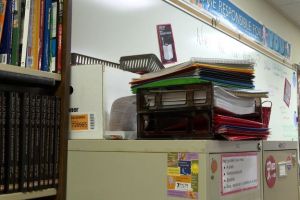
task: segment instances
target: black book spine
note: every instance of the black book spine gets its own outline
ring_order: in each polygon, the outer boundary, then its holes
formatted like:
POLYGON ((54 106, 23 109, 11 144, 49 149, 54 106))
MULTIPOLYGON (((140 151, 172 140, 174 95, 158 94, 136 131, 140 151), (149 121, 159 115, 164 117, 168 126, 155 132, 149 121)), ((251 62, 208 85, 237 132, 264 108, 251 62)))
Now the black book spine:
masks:
POLYGON ((35 190, 38 189, 40 189, 40 176, 39 172, 40 168, 40 161, 39 157, 40 151, 40 110, 41 100, 41 96, 37 95, 36 97, 35 112, 35 116, 34 135, 34 162, 34 186, 33 186, 35 190))
POLYGON ((29 127, 29 131, 28 150, 28 187, 28 191, 32 191, 33 190, 34 178, 34 153, 35 155, 34 149, 34 145, 35 127, 35 96, 31 95, 30 96, 30 114, 29 127))
POLYGON ((0 157, 1 155, 0 160, 0 194, 4 193, 5 175, 5 129, 2 127, 4 126, 3 119, 5 120, 5 116, 4 107, 5 103, 4 100, 4 92, 0 92, 0 157))
POLYGON ((61 101, 59 97, 55 97, 55 123, 54 140, 54 181, 55 187, 58 187, 59 177, 59 163, 60 145, 60 129, 61 111, 61 101))
POLYGON ((15 132, 14 149, 15 147, 14 156, 14 191, 19 191, 20 175, 20 97, 19 93, 15 93, 15 132))
POLYGON ((40 174, 41 180, 40 182, 41 188, 46 188, 45 185, 45 161, 46 143, 46 117, 47 111, 46 113, 47 103, 47 98, 46 96, 42 96, 41 101, 41 110, 40 108, 41 116, 41 127, 40 142, 41 146, 40 151, 40 174))
POLYGON ((24 93, 21 100, 21 122, 20 127, 21 125, 20 142, 20 168, 21 166, 20 173, 20 188, 22 192, 23 192, 27 191, 28 183, 28 148, 29 136, 30 116, 30 97, 28 93, 24 93))
POLYGON ((55 98, 56 97, 52 96, 50 98, 50 132, 49 149, 49 186, 52 187, 54 186, 54 149, 55 131, 55 98))
POLYGON ((50 125, 49 126, 50 120, 50 99, 48 95, 46 98, 46 105, 45 110, 46 110, 45 127, 45 169, 44 173, 45 181, 45 187, 48 188, 49 186, 49 152, 50 134, 50 129, 49 131, 50 125))
POLYGON ((15 117, 16 113, 15 108, 15 92, 9 92, 7 100, 8 109, 7 118, 7 122, 8 122, 6 130, 6 139, 7 143, 6 150, 7 154, 6 155, 6 177, 5 192, 8 193, 14 192, 14 152, 15 148, 14 147, 15 127, 15 117))

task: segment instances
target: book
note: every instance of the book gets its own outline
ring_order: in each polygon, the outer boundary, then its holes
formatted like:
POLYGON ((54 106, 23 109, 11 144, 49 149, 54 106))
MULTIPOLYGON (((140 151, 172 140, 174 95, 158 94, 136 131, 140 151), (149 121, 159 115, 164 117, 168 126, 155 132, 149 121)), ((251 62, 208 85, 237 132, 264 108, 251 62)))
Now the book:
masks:
POLYGON ((32 68, 38 70, 39 68, 39 60, 38 62, 39 56, 39 47, 40 27, 40 23, 41 1, 39 0, 35 0, 34 3, 34 10, 32 28, 32 64, 32 68))
POLYGON ((35 95, 30 94, 30 103, 29 112, 30 110, 29 117, 29 123, 28 150, 28 173, 27 182, 28 180, 27 187, 27 191, 33 191, 34 187, 34 159, 35 151, 34 146, 35 128, 35 111, 36 113, 35 107, 36 103, 35 99, 35 95))
POLYGON ((58 4, 57 0, 52 0, 51 14, 50 27, 50 72, 54 72, 58 71, 56 70, 57 48, 57 4, 58 4))
POLYGON ((63 0, 58 0, 58 5, 57 10, 58 8, 57 15, 57 65, 57 73, 61 73, 62 67, 62 44, 63 26, 63 0))
POLYGON ((40 17, 39 28, 39 35, 38 52, 38 69, 41 70, 42 62, 43 49, 44 37, 44 24, 45 8, 45 0, 41 0, 40 3, 40 12, 39 19, 40 17))
POLYGON ((41 70, 44 71, 48 71, 50 70, 49 66, 50 68, 50 29, 51 23, 50 25, 51 10, 51 6, 52 0, 45 0, 44 19, 44 27, 43 42, 42 57, 41 70))
POLYGON ((35 95, 35 107, 32 109, 35 109, 35 115, 34 132, 34 157, 33 161, 34 165, 33 170, 34 170, 33 177, 34 182, 33 186, 35 190, 40 189, 40 151, 41 147, 40 142, 40 120, 41 114, 40 110, 41 104, 41 96, 39 95, 35 95))
POLYGON ((20 158, 20 167, 21 165, 20 173, 20 191, 24 192, 27 191, 28 183, 28 175, 29 167, 28 163, 29 149, 28 143, 29 145, 29 138, 30 132, 29 134, 30 128, 29 129, 30 123, 30 115, 29 117, 30 109, 30 98, 29 93, 25 92, 27 93, 22 94, 21 105, 21 122, 20 127, 21 125, 20 142, 20 147, 21 151, 20 158))
POLYGON ((41 114, 41 120, 40 125, 41 123, 40 141, 41 146, 40 153, 40 182, 41 188, 46 188, 45 183, 45 178, 46 180, 45 173, 45 166, 46 164, 45 155, 47 151, 47 149, 46 144, 47 146, 46 139, 46 121, 47 109, 44 108, 47 108, 47 98, 44 94, 41 98, 41 106, 40 110, 41 114))
POLYGON ((6 154, 5 152, 6 158, 6 177, 5 192, 8 193, 14 192, 15 180, 15 176, 14 178, 15 172, 14 161, 15 149, 14 144, 15 146, 15 120, 16 116, 15 103, 16 101, 15 96, 15 92, 9 92, 8 95, 7 101, 6 103, 8 107, 6 118, 7 122, 6 133, 6 150, 5 148, 6 154))
POLYGON ((4 93, 2 90, 0 93, 0 194, 4 193, 5 181, 5 143, 5 127, 4 129, 5 122, 4 124, 5 118, 5 107, 4 109, 5 103, 4 93))
POLYGON ((20 96, 18 92, 16 92, 15 95, 15 124, 14 122, 15 128, 14 147, 14 191, 19 191, 20 185, 20 113, 20 96))
POLYGON ((6 7, 7 0, 1 0, 0 3, 0 44, 2 40, 1 41, 2 37, 4 24, 5 17, 6 7))
POLYGON ((17 67, 20 63, 19 64, 20 58, 20 46, 21 28, 21 0, 14 0, 15 4, 13 14, 13 24, 12 37, 12 41, 11 60, 11 64, 13 65, 17 65, 17 67))
POLYGON ((1 103, 2 111, 2 125, 1 130, 2 134, 2 138, 1 138, 3 142, 2 145, 3 148, 2 149, 3 151, 2 162, 4 162, 4 167, 3 165, 2 171, 4 168, 4 177, 3 175, 4 181, 4 189, 2 186, 2 191, 6 192, 7 186, 6 187, 7 181, 7 148, 8 150, 7 145, 8 147, 7 142, 7 120, 6 122, 7 114, 7 96, 5 92, 2 92, 1 96, 2 98, 2 105, 1 103))
POLYGON ((29 22, 28 31, 27 42, 26 49, 25 66, 27 68, 32 68, 33 66, 33 43, 34 21, 34 9, 35 11, 34 4, 34 0, 31 0, 30 7, 29 22))
POLYGON ((0 45, 0 63, 6 64, 10 64, 11 60, 11 46, 12 32, 13 14, 12 12, 14 4, 14 1, 10 0, 8 0, 6 6, 5 17, 3 30, 2 37, 0 45))
POLYGON ((54 141, 54 169, 53 173, 54 173, 53 179, 53 183, 56 188, 58 187, 59 177, 59 171, 60 147, 60 139, 61 135, 60 134, 61 109, 61 101, 60 97, 56 96, 55 99, 55 122, 54 141))
POLYGON ((22 33, 22 40, 21 57, 21 61, 20 66, 22 67, 26 67, 26 63, 27 47, 28 38, 29 30, 30 17, 31 5, 32 0, 26 0, 25 2, 24 17, 22 27, 23 32, 22 33))
POLYGON ((45 117, 45 144, 44 142, 45 148, 45 153, 44 157, 45 161, 44 160, 45 165, 44 170, 44 186, 47 187, 49 186, 49 152, 50 146, 49 148, 50 140, 50 98, 48 95, 46 98, 46 107, 44 107, 46 116, 45 117))
POLYGON ((55 96, 51 96, 49 99, 50 105, 50 119, 49 123, 50 127, 49 134, 50 134, 49 139, 49 158, 48 162, 49 168, 49 179, 48 184, 49 182, 49 187, 53 187, 54 185, 54 158, 55 146, 54 148, 55 140, 55 121, 56 115, 55 117, 56 111, 56 98, 55 96))

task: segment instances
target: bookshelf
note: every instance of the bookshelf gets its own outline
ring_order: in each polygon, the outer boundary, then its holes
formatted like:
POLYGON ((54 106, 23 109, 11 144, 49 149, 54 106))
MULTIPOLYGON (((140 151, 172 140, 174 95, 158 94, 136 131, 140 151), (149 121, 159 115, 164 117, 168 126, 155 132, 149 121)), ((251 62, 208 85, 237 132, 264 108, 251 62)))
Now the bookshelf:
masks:
POLYGON ((55 95, 60 97, 61 101, 60 114, 61 112, 60 123, 59 153, 59 171, 58 188, 53 188, 38 190, 30 192, 20 192, 5 194, 0 194, 0 200, 10 200, 33 199, 62 200, 66 199, 66 193, 65 189, 66 187, 67 153, 68 126, 69 92, 70 73, 71 29, 71 16, 72 0, 63 0, 63 19, 62 50, 62 67, 61 74, 41 71, 4 64, 0 64, 0 88, 6 88, 4 87, 12 88, 16 90, 21 90, 26 87, 26 84, 36 87, 40 87, 44 90, 49 90, 50 95, 55 95))
POLYGON ((12 77, 13 79, 13 76, 20 76, 24 75, 26 77, 30 77, 33 79, 45 79, 57 81, 61 81, 61 74, 45 72, 46 71, 41 71, 28 68, 22 68, 18 66, 11 65, 5 64, 0 64, 0 74, 4 75, 3 76, 7 75, 12 77))
POLYGON ((45 189, 45 190, 22 193, 21 192, 17 193, 13 193, 11 194, 1 195, 0 198, 2 200, 17 200, 32 199, 36 199, 40 198, 45 197, 55 196, 57 193, 56 189, 52 188, 48 189, 45 189))

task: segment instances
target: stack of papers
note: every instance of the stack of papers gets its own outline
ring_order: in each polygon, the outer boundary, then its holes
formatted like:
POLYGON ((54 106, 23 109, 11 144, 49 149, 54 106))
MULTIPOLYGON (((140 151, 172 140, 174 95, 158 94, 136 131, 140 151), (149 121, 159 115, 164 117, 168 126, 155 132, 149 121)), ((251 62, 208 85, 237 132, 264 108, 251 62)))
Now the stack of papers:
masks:
POLYGON ((142 75, 139 79, 135 79, 131 82, 133 91, 134 91, 138 88, 142 88, 146 87, 149 88, 149 84, 157 83, 157 81, 166 80, 172 81, 173 80, 181 80, 181 84, 188 84, 185 82, 191 78, 195 81, 199 79, 202 81, 210 81, 217 85, 230 88, 242 88, 249 89, 254 88, 253 82, 254 76, 254 63, 250 61, 246 61, 242 60, 231 63, 225 59, 223 63, 219 62, 217 64, 209 63, 201 63, 194 59, 193 60, 177 65, 154 72, 142 75))
MULTIPOLYGON (((261 118, 257 112, 257 104, 260 99, 268 97, 268 91, 263 91, 255 90, 253 82, 254 77, 254 63, 250 60, 235 60, 192 58, 190 61, 154 72, 142 75, 138 78, 132 80, 131 85, 132 92, 136 94, 139 89, 147 89, 151 90, 157 88, 163 88, 167 90, 168 86, 176 86, 194 84, 200 84, 212 82, 214 86, 213 92, 214 112, 214 132, 229 140, 262 139, 266 139, 269 134, 269 129, 261 123, 257 121, 261 118), (253 117, 254 121, 250 120, 249 116, 253 117)), ((180 102, 186 103, 186 95, 175 94, 167 95, 161 99, 168 105, 180 105, 180 102)), ((155 105, 155 99, 149 95, 147 102, 151 105, 155 105)))
POLYGON ((269 129, 264 127, 264 124, 255 121, 232 117, 220 115, 216 114, 214 117, 215 129, 215 133, 220 135, 229 140, 235 141, 236 140, 246 140, 255 139, 259 140, 268 138, 269 133, 269 129))

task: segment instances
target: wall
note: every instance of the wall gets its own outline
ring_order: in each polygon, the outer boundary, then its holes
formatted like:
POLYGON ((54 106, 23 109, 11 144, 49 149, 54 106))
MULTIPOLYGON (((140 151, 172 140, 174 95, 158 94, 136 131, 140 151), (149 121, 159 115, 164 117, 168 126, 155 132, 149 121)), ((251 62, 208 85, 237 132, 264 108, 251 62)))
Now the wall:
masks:
POLYGON ((291 63, 300 63, 300 39, 299 41, 300 33, 300 28, 299 28, 291 22, 264 0, 230 0, 234 3, 240 8, 252 17, 265 25, 284 39, 291 43, 292 47, 291 63))

